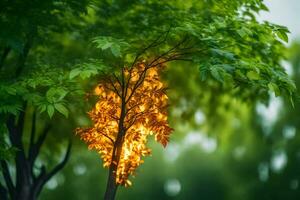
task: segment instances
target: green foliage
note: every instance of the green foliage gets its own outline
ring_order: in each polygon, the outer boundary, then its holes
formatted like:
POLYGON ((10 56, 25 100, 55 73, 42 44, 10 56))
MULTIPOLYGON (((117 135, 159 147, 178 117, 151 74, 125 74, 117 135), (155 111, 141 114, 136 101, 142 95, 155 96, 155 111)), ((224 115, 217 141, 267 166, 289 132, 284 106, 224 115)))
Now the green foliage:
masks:
POLYGON ((286 27, 256 20, 255 16, 259 11, 268 9, 261 0, 217 0, 195 1, 191 0, 181 1, 131 0, 117 1, 105 0, 99 1, 77 0, 67 0, 19 1, 1 0, 0 5, 0 116, 0 157, 6 159, 15 151, 7 142, 7 132, 4 121, 11 115, 18 116, 21 111, 27 112, 32 109, 37 109, 45 121, 53 122, 69 116, 69 121, 82 122, 78 112, 85 104, 83 95, 88 89, 93 88, 102 77, 116 71, 121 67, 130 66, 136 60, 150 60, 158 56, 164 59, 169 58, 167 52, 173 49, 172 54, 181 54, 181 60, 168 65, 164 78, 169 84, 170 89, 172 120, 180 122, 192 118, 199 107, 208 117, 214 117, 206 126, 217 127, 221 115, 235 104, 235 99, 250 101, 252 106, 257 100, 267 102, 269 97, 269 92, 273 92, 277 96, 283 96, 289 101, 293 102, 296 90, 295 84, 286 73, 281 65, 285 48, 282 42, 288 42, 286 27), (175 111, 180 107, 184 107, 178 116, 175 111), (30 108, 24 109, 25 103, 30 108))
POLYGON ((21 85, 9 82, 9 81, 5 82, 1 82, 0 87, 0 102, 1 100, 0 109, 0 113, 6 114, 10 113, 14 115, 17 115, 22 108, 22 103, 20 100, 20 99, 19 95, 23 95, 26 91, 21 85))
POLYGON ((99 37, 94 38, 92 42, 95 44, 96 48, 98 48, 102 50, 107 50, 109 49, 112 54, 116 57, 120 57, 124 54, 121 52, 126 52, 127 49, 127 52, 130 46, 128 43, 123 40, 110 37, 101 36, 99 37))
POLYGON ((288 42, 288 37, 287 33, 290 33, 288 29, 286 27, 278 25, 272 24, 270 24, 271 27, 273 31, 279 38, 285 42, 288 42))
POLYGON ((161 55, 181 42, 184 37, 188 40, 183 47, 176 49, 178 53, 185 54, 184 59, 191 61, 181 66, 196 65, 200 66, 200 75, 202 80, 215 80, 221 83, 227 92, 230 88, 236 96, 245 99, 258 94, 256 98, 265 101, 269 91, 274 92, 278 95, 283 95, 287 98, 294 98, 296 89, 279 62, 284 58, 282 53, 285 48, 278 38, 287 42, 288 28, 266 22, 258 22, 255 18, 255 13, 268 8, 260 1, 222 1, 213 1, 201 2, 188 1, 184 5, 177 1, 166 2, 162 1, 133 1, 112 3, 108 1, 99 2, 95 8, 95 16, 104 16, 104 18, 95 18, 95 29, 99 23, 100 36, 94 39, 95 47, 104 51, 100 56, 105 64, 109 65, 114 62, 110 54, 116 57, 131 58, 121 60, 112 65, 130 65, 134 57, 142 53, 141 57, 146 60, 161 55), (160 44, 150 48, 146 47, 156 40, 160 44), (190 51, 186 52, 186 48, 190 48, 190 51))
POLYGON ((277 95, 283 95, 292 100, 296 89, 293 83, 284 71, 280 64, 282 57, 283 44, 277 38, 287 42, 288 30, 284 27, 266 22, 260 23, 255 18, 255 14, 261 10, 267 10, 266 6, 260 1, 255 0, 249 1, 242 0, 236 1, 223 0, 202 2, 188 1, 183 4, 179 1, 119 1, 115 2, 107 1, 92 2, 71 0, 66 2, 58 0, 56 1, 44 1, 40 4, 21 2, 2 1, 0 6, 4 8, 0 23, 0 27, 7 27, 0 33, 0 46, 2 50, 9 49, 9 54, 3 65, 1 77, 0 94, 1 101, 0 112, 6 115, 10 114, 17 115, 23 108, 24 102, 28 102, 31 106, 36 107, 42 113, 46 113, 50 118, 57 112, 65 116, 69 116, 69 107, 72 106, 74 97, 83 94, 82 80, 102 76, 123 66, 130 66, 135 59, 148 59, 165 54, 168 50, 177 46, 175 53, 182 54, 188 62, 182 63, 178 67, 199 66, 199 76, 203 82, 199 82, 199 88, 206 84, 206 90, 212 89, 218 85, 226 92, 236 97, 244 99, 254 98, 266 101, 269 90, 277 95), (59 38, 63 36, 76 37, 77 47, 83 49, 88 44, 84 41, 91 41, 94 46, 102 51, 92 49, 82 50, 78 61, 69 60, 68 48, 73 48, 69 40, 59 38), (23 68, 21 76, 14 77, 14 71, 23 68), (27 56, 27 63, 23 63, 23 56, 27 56), (82 51, 90 51, 89 55, 82 51), (177 45, 184 40, 183 45, 177 45), (63 50, 59 56, 59 50, 63 50), (215 80, 215 84, 210 83, 215 80))
POLYGON ((79 76, 82 79, 86 79, 91 77, 92 76, 98 75, 102 73, 102 74, 108 72, 110 68, 106 66, 99 60, 91 60, 87 62, 80 64, 71 70, 69 74, 69 78, 72 79, 73 79, 79 76))

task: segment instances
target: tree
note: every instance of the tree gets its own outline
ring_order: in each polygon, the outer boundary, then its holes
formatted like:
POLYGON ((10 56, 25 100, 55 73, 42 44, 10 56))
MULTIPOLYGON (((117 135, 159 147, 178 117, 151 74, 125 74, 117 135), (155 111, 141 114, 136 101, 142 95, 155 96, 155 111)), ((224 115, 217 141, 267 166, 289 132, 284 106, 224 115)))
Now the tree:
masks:
POLYGON ((0 121, 1 133, 0 151, 1 169, 3 177, 0 182, 0 198, 4 200, 8 199, 29 200, 37 199, 37 198, 46 182, 65 166, 70 154, 71 143, 67 146, 65 155, 59 163, 52 167, 48 162, 37 157, 42 154, 41 148, 45 141, 48 134, 54 127, 52 117, 56 111, 68 117, 68 111, 67 107, 72 103, 68 98, 77 94, 78 89, 72 80, 70 80, 66 73, 66 69, 61 68, 55 64, 55 58, 50 63, 48 58, 51 58, 51 52, 56 45, 61 43, 53 38, 55 34, 59 34, 66 31, 70 31, 73 26, 70 22, 68 17, 78 15, 85 12, 87 1, 45 1, 41 2, 33 1, 7 1, 5 0, 0 2, 0 24, 1 28, 0 39, 0 47, 1 51, 0 64, 0 99, 1 103, 0 108, 0 121), (12 172, 13 167, 15 171, 14 176, 12 172), (30 123, 30 128, 25 125, 30 123), (47 113, 49 117, 44 114, 47 113))
MULTIPOLYGON (((287 28, 266 22, 259 23, 255 18, 255 13, 268 8, 261 1, 253 0, 217 1, 209 0, 204 2, 182 1, 105 1, 56 1, 38 3, 25 1, 17 2, 4 1, 1 6, 1 27, 8 27, 1 35, 2 54, 0 64, 3 80, 1 84, 1 119, 8 136, 13 136, 14 129, 18 130, 17 140, 2 144, 1 152, 11 149, 15 151, 16 165, 23 174, 24 169, 17 159, 21 158, 27 163, 26 149, 19 143, 35 137, 21 137, 26 116, 31 116, 34 123, 36 115, 43 124, 53 123, 54 119, 49 119, 43 114, 32 114, 38 109, 43 113, 47 112, 50 117, 54 115, 55 110, 65 115, 75 102, 73 96, 83 91, 78 88, 93 85, 95 78, 88 83, 82 79, 89 78, 93 75, 101 84, 110 88, 114 86, 114 94, 122 94, 122 85, 117 83, 129 78, 124 75, 126 70, 133 70, 141 63, 151 66, 167 65, 164 72, 159 72, 170 83, 176 82, 176 74, 188 72, 200 75, 199 88, 189 90, 185 84, 170 84, 174 89, 176 94, 195 101, 194 106, 199 106, 200 102, 195 94, 204 91, 220 91, 230 97, 253 102, 260 100, 266 102, 269 96, 269 91, 285 96, 289 101, 293 101, 295 86, 284 71, 280 64, 283 47, 282 42, 287 40, 287 28), (72 53, 60 51, 66 42, 63 37, 74 46, 69 47, 72 53), (87 43, 91 39, 98 49, 86 49, 87 43), (80 65, 76 65, 75 58, 79 59, 80 65)), ((4 166, 2 170, 7 187, 2 186, 0 191, 5 200, 9 188, 13 188, 10 196, 20 195, 23 187, 27 186, 26 182, 20 180, 15 187, 8 178, 9 170, 4 166)), ((108 189, 113 191, 108 199, 113 199, 116 187, 114 182, 108 189)), ((26 173, 31 181, 36 174, 27 170, 26 173)), ((210 104, 213 106, 218 103, 212 94, 210 104)), ((7 163, 7 157, 0 159, 7 163)), ((176 100, 174 100, 172 106, 176 106, 176 100)), ((124 89, 130 85, 123 84, 124 89)), ((42 174, 44 167, 38 174, 42 174)), ((25 199, 30 197, 22 195, 25 199)), ((34 164, 29 166, 33 169, 34 164)))
POLYGON ((166 113, 167 102, 167 98, 163 84, 159 79, 158 71, 161 66, 159 59, 156 59, 148 63, 133 63, 134 66, 130 69, 122 68, 120 78, 116 76, 109 77, 101 84, 97 87, 96 92, 99 96, 99 100, 94 108, 89 114, 94 123, 94 128, 85 129, 80 129, 77 131, 81 136, 82 139, 88 143, 90 149, 95 149, 100 153, 104 163, 104 167, 109 167, 109 173, 107 189, 104 199, 114 199, 118 185, 132 185, 128 179, 130 175, 134 174, 135 169, 143 162, 140 156, 145 156, 150 154, 150 149, 146 147, 147 136, 154 134, 157 141, 166 147, 172 130, 168 125, 166 113))

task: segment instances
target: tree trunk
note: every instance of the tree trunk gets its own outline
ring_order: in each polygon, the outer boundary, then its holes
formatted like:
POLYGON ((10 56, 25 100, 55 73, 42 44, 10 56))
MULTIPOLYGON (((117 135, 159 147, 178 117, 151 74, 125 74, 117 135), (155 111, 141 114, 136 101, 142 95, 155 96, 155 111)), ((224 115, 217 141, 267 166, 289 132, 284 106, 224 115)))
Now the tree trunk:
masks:
POLYGON ((118 188, 118 184, 116 182, 116 175, 119 162, 121 156, 122 148, 124 142, 126 131, 124 126, 124 122, 126 114, 126 100, 125 87, 124 76, 124 72, 122 69, 122 82, 121 86, 122 90, 121 97, 121 112, 119 121, 118 126, 118 132, 117 137, 114 143, 114 147, 113 147, 111 164, 110 164, 107 182, 107 185, 104 197, 104 200, 115 200, 116 193, 118 188))
POLYGON ((33 200, 36 198, 31 198, 31 190, 30 186, 24 184, 21 190, 20 192, 19 190, 18 196, 17 194, 16 200, 33 200))
POLYGON ((114 148, 112 154, 112 158, 111 165, 110 165, 108 177, 106 190, 104 198, 104 200, 114 200, 117 191, 118 185, 116 182, 116 175, 117 169, 121 154, 123 144, 124 140, 124 131, 121 129, 120 128, 117 139, 114 145, 114 148))
MULTIPOLYGON (((45 165, 42 166, 37 174, 33 173, 35 167, 35 163, 36 159, 41 151, 41 147, 45 141, 47 135, 50 129, 50 125, 46 125, 40 134, 38 138, 34 138, 35 132, 35 125, 31 127, 33 128, 31 135, 31 141, 28 152, 28 156, 26 156, 26 151, 23 144, 23 129, 26 109, 25 105, 17 120, 14 116, 9 116, 7 121, 7 125, 9 132, 9 137, 11 145, 18 149, 15 155, 15 160, 14 164, 10 163, 5 160, 1 160, 1 166, 5 184, 0 183, 0 199, 7 200, 7 199, 14 200, 36 200, 42 189, 45 184, 57 173, 64 167, 68 160, 70 155, 71 146, 71 142, 70 140, 64 157, 52 170, 47 170, 45 165), (14 166, 15 170, 15 175, 11 177, 11 173, 8 166, 14 166)), ((33 124, 37 123, 36 120, 35 115, 33 115, 33 124)))
MULTIPOLYGON (((123 126, 123 121, 121 121, 119 130, 117 138, 115 142, 112 154, 112 158, 111 165, 110 165, 108 177, 106 190, 104 198, 104 200, 114 200, 115 198, 118 186, 118 185, 116 182, 116 174, 119 162, 121 155, 125 132, 123 126)), ((124 120, 124 118, 121 119, 124 120)))
POLYGON ((116 171, 116 167, 115 166, 117 165, 111 165, 111 167, 110 167, 107 181, 107 185, 105 193, 104 200, 114 200, 115 198, 116 193, 117 191, 118 185, 116 183, 116 179, 115 174, 114 172, 116 171))

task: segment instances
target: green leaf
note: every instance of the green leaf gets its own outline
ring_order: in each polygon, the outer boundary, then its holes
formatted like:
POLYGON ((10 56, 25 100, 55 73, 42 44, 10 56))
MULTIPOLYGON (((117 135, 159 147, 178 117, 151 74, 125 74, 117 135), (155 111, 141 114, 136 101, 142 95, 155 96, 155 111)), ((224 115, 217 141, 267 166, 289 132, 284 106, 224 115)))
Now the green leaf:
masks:
POLYGON ((116 44, 112 44, 111 46, 111 50, 112 54, 116 57, 120 57, 121 55, 120 46, 116 44))
POLYGON ((235 69, 236 68, 232 65, 226 64, 219 64, 221 65, 217 65, 223 68, 227 73, 233 73, 235 69))
POLYGON ((237 33, 241 36, 240 37, 244 38, 247 34, 243 29, 239 29, 238 31, 237 29, 237 33))
POLYGON ((100 49, 105 50, 111 47, 113 43, 112 42, 108 42, 107 40, 107 42, 103 44, 104 45, 100 47, 102 48, 100 49))
POLYGON ((268 7, 264 4, 262 2, 260 5, 260 9, 265 11, 269 11, 268 7))
POLYGON ((286 31, 282 29, 280 29, 276 32, 277 34, 277 36, 281 39, 286 42, 288 42, 288 36, 286 31))
POLYGON ((124 59, 126 62, 131 63, 134 61, 136 55, 132 54, 126 54, 125 58, 124 59))
POLYGON ((251 80, 260 80, 260 76, 259 73, 258 73, 255 71, 248 71, 246 75, 247 75, 247 77, 251 80))
POLYGON ((22 106, 18 104, 15 103, 11 104, 7 103, 6 105, 0 105, 0 111, 1 115, 2 113, 6 113, 4 114, 10 113, 14 115, 18 115, 19 111, 23 110, 22 109, 22 106))
POLYGON ((216 67, 212 67, 210 73, 211 71, 211 74, 214 78, 220 82, 224 83, 222 82, 224 82, 223 73, 221 70, 216 67))
POLYGON ((38 108, 41 114, 43 112, 46 111, 47 107, 47 105, 43 104, 41 106, 40 104, 38 108))
POLYGON ((68 92, 65 89, 61 88, 52 88, 54 87, 51 88, 47 91, 46 96, 48 102, 53 103, 60 101, 66 96, 68 92))
POLYGON ((87 69, 85 70, 80 73, 80 77, 83 79, 85 79, 91 77, 93 75, 97 74, 98 73, 97 69, 87 69))
POLYGON ((62 104, 54 104, 55 109, 66 117, 68 117, 69 112, 67 108, 62 104))
POLYGON ((124 40, 111 37, 101 36, 94 38, 93 43, 96 43, 96 47, 102 49, 100 50, 105 50, 110 49, 111 53, 116 57, 121 57, 121 52, 124 52, 130 46, 129 43, 125 42, 124 40))
POLYGON ((79 75, 81 72, 82 71, 78 68, 71 70, 70 75, 69 73, 69 78, 72 79, 79 75))
POLYGON ((216 54, 226 58, 230 60, 234 60, 235 59, 234 54, 228 51, 220 49, 212 48, 214 49, 211 49, 212 52, 216 54))
POLYGON ((273 92, 274 92, 276 97, 279 96, 280 96, 281 93, 279 87, 278 88, 277 84, 273 83, 269 83, 268 86, 269 89, 273 92))
POLYGON ((50 118, 52 118, 53 115, 55 110, 54 111, 54 106, 52 105, 48 105, 47 108, 47 112, 50 118))
POLYGON ((8 87, 7 90, 6 90, 8 94, 14 95, 18 92, 17 91, 14 87, 8 87))
POLYGON ((201 81, 205 81, 207 77, 208 70, 207 66, 202 64, 202 66, 201 64, 199 68, 200 72, 200 75, 201 81))
POLYGON ((272 26, 273 30, 278 37, 282 40, 286 42, 288 42, 288 37, 287 33, 289 33, 289 32, 288 28, 284 26, 276 25, 273 24, 272 26))
POLYGON ((93 39, 93 43, 95 43, 97 48, 99 48, 103 50, 108 49, 106 48, 110 48, 110 47, 112 44, 113 43, 108 40, 111 40, 111 37, 103 37, 99 36, 101 37, 97 37, 93 39))

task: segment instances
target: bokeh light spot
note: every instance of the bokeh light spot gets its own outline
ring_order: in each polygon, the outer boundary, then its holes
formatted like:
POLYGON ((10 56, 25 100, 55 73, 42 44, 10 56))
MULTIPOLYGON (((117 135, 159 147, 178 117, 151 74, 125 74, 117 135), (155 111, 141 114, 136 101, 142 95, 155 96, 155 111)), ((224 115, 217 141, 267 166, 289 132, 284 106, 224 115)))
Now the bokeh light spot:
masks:
POLYGON ((167 180, 164 187, 166 194, 170 196, 175 196, 179 194, 181 190, 181 185, 179 181, 180 180, 174 179, 169 179, 171 180, 167 180))

